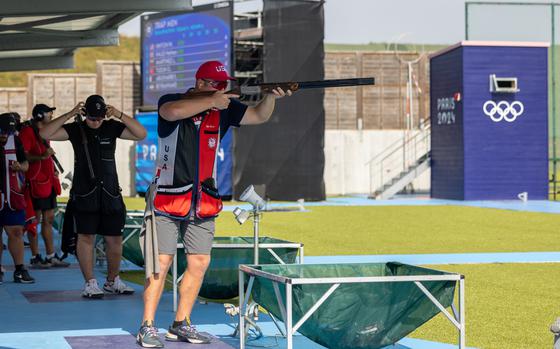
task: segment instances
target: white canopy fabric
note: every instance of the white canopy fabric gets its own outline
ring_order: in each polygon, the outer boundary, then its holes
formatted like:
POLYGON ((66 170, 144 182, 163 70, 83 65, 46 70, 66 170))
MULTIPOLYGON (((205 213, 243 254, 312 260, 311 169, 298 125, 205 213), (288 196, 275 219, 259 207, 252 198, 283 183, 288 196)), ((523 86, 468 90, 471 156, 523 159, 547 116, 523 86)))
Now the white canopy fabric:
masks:
POLYGON ((49 69, 64 69, 73 67, 73 55, 76 48, 83 47, 119 45, 118 26, 144 12, 181 11, 192 9, 192 0, 101 0, 90 1, 82 0, 0 0, 0 71, 15 71, 49 69))

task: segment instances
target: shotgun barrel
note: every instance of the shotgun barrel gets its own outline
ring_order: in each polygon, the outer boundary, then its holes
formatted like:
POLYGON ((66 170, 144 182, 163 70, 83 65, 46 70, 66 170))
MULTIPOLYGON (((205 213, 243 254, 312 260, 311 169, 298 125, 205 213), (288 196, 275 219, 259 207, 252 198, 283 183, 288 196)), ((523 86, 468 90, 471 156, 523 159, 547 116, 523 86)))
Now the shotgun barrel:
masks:
MULTIPOLYGON (((360 78, 336 79, 298 82, 286 82, 262 83, 238 86, 226 92, 230 94, 247 95, 254 95, 264 93, 271 93, 273 89, 281 87, 284 91, 288 90, 295 91, 305 89, 330 88, 341 87, 348 87, 370 85, 374 85, 376 80, 372 77, 360 78)), ((190 98, 212 95, 216 91, 190 91, 185 94, 183 98, 187 99, 190 98)))

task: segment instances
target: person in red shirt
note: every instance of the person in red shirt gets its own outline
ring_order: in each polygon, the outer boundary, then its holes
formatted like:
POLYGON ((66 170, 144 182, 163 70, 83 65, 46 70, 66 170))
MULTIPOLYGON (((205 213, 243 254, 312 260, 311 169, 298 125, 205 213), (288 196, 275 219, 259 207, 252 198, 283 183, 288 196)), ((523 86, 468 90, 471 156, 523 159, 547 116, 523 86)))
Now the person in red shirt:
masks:
MULTIPOLYGON (((27 233, 28 235, 28 240, 27 242, 24 239, 24 247, 32 247, 33 257, 38 253, 38 243, 36 238, 37 234, 37 223, 35 215, 35 211, 33 207, 33 203, 27 186, 24 193, 25 194, 26 208, 26 213, 24 229, 24 234, 27 233), (30 241, 35 241, 34 246, 31 245, 28 241, 30 241), (31 239, 35 238, 35 240, 31 239)), ((20 114, 16 112, 11 112, 14 118, 16 123, 16 128, 15 135, 19 140, 19 134, 23 126, 20 114)))
POLYGON ((60 183, 53 159, 55 153, 48 142, 40 137, 39 130, 51 120, 53 112, 56 108, 50 107, 44 104, 36 104, 32 112, 32 118, 21 130, 19 135, 29 162, 29 169, 26 174, 29 192, 37 221, 41 222, 41 234, 44 241, 46 252, 46 259, 42 258, 38 250, 37 237, 29 236, 33 255, 31 262, 32 267, 45 268, 52 267, 68 267, 69 263, 62 261, 55 252, 53 240, 52 226, 54 219, 54 210, 57 205, 56 198, 60 193, 60 183))

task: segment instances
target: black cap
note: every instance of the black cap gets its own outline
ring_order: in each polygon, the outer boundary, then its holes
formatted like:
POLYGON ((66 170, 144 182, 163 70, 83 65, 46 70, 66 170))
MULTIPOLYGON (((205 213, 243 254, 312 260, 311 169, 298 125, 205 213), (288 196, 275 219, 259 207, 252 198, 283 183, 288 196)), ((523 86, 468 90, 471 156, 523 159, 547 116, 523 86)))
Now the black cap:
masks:
POLYGON ((102 96, 96 95, 92 95, 87 98, 85 104, 85 108, 88 116, 95 118, 103 118, 106 116, 107 108, 104 100, 102 96))
POLYGON ((36 105, 35 105, 32 111, 32 116, 34 120, 42 121, 46 115, 46 113, 53 111, 57 108, 53 107, 50 107, 45 104, 38 104, 36 105))
POLYGON ((2 113, 4 114, 0 114, 0 133, 5 134, 13 134, 16 130, 16 122, 13 113, 2 113))

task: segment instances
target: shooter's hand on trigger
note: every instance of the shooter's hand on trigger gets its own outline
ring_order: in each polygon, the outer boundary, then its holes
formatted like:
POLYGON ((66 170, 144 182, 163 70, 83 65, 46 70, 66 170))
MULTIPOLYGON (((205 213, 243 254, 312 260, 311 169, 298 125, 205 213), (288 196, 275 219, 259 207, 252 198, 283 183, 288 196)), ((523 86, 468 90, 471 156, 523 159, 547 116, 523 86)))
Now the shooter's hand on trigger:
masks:
POLYGON ((230 102, 230 98, 238 98, 241 96, 237 94, 225 93, 225 91, 218 90, 213 94, 211 98, 212 100, 212 104, 213 108, 221 110, 229 108, 228 107, 230 102))

